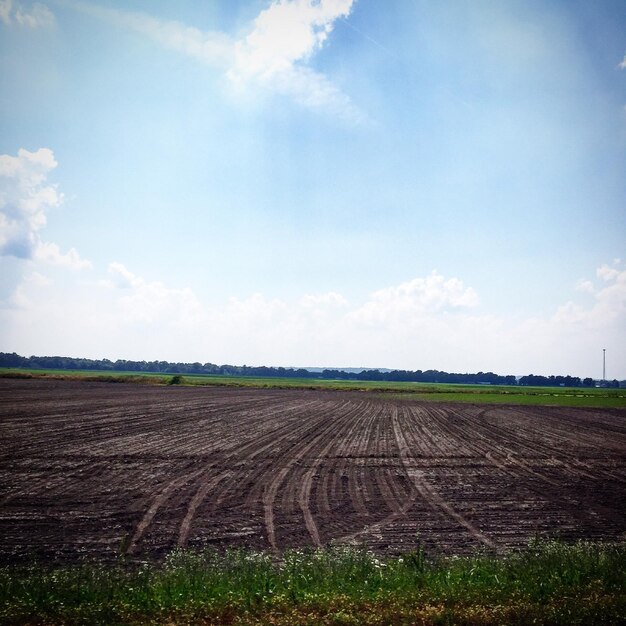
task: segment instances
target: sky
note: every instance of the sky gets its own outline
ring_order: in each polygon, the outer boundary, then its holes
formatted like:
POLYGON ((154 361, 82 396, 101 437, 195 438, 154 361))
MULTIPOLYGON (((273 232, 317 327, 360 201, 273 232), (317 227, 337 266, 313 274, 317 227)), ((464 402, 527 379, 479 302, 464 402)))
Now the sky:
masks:
POLYGON ((626 379, 626 3, 621 0, 257 0, 164 1, 156 0, 0 0, 0 351, 20 354, 285 366, 361 367, 602 377, 602 349, 608 378, 626 379))

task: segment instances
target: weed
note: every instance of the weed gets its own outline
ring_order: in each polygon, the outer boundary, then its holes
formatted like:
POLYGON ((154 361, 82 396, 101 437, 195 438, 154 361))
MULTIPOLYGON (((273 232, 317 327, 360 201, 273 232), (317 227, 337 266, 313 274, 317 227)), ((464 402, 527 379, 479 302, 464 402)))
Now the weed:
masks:
POLYGON ((535 541, 525 550, 501 556, 479 554, 469 557, 428 559, 420 548, 399 558, 382 559, 364 550, 337 547, 318 550, 295 550, 285 553, 278 563, 271 555, 243 550, 218 551, 174 551, 160 564, 130 565, 122 562, 113 566, 90 565, 47 568, 41 566, 0 568, 0 624, 186 624, 235 623, 244 624, 499 624, 504 623, 569 624, 622 624, 626 609, 626 545, 580 542, 573 545, 535 541))

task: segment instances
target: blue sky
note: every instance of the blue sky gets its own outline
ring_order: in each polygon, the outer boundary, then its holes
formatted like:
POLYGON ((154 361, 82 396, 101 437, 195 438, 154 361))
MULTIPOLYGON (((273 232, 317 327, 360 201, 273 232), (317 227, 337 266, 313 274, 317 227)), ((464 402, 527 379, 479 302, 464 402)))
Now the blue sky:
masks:
POLYGON ((0 350, 18 353, 298 366, 350 366, 602 376, 602 348, 607 348, 607 375, 626 379, 626 4, 621 1, 416 1, 333 0, 176 2, 51 0, 44 3, 0 0, 0 350))

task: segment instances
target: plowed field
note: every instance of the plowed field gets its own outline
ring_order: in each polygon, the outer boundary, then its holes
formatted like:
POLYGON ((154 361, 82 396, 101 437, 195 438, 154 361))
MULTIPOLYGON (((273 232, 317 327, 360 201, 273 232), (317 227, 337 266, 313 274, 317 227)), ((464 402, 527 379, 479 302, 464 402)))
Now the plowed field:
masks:
POLYGON ((626 412, 617 410, 436 404, 342 392, 142 386, 83 382, 1 379, 0 386, 0 560, 5 563, 33 559, 64 561, 83 555, 112 559, 122 551, 136 558, 158 557, 177 546, 246 546, 268 550, 339 543, 359 544, 387 554, 408 551, 420 543, 430 552, 463 553, 479 547, 499 551, 525 544, 532 535, 613 540, 626 537, 626 412))

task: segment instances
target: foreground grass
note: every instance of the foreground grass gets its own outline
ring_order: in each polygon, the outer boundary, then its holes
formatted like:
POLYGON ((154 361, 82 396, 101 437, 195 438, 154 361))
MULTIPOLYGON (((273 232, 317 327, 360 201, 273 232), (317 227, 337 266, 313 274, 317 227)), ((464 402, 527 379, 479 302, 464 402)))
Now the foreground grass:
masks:
POLYGON ((246 388, 306 389, 358 391, 382 394, 387 398, 428 401, 477 403, 482 404, 503 404, 600 408, 626 408, 626 389, 592 388, 536 387, 447 384, 430 384, 424 383, 313 379, 306 378, 250 377, 202 375, 178 375, 131 372, 106 372, 71 370, 30 370, 18 368, 0 368, 0 377, 21 378, 39 378, 101 382, 145 384, 152 385, 215 386, 246 388))
POLYGON ((4 624, 170 624, 273 624, 277 625, 330 624, 456 624, 475 625, 510 624, 626 624, 626 546, 583 543, 572 545, 550 542, 534 542, 527 550, 499 557, 485 555, 428 560, 420 550, 395 559, 380 560, 366 551, 340 548, 286 553, 279 563, 269 555, 240 551, 173 552, 162 565, 129 566, 121 562, 115 566, 88 565, 53 569, 37 567, 0 569, 0 621, 4 624))

